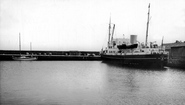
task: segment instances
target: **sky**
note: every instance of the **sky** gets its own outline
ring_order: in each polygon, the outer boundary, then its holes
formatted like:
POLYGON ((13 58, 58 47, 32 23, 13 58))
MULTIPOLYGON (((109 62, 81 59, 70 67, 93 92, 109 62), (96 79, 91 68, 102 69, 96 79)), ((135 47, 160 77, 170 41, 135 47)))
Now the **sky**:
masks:
POLYGON ((30 43, 32 43, 32 50, 43 50, 72 51, 99 51, 106 46, 108 38, 108 27, 110 18, 111 16, 111 23, 115 24, 115 29, 114 38, 123 38, 123 33, 125 38, 130 38, 130 35, 137 35, 137 40, 140 42, 145 42, 146 33, 146 29, 148 6, 150 2, 150 18, 149 31, 148 42, 152 42, 156 41, 160 45, 164 35, 164 43, 172 43, 176 41, 176 40, 185 41, 185 0, 0 0, 0 50, 19 50, 19 32, 21 35, 21 50, 30 50, 30 43))

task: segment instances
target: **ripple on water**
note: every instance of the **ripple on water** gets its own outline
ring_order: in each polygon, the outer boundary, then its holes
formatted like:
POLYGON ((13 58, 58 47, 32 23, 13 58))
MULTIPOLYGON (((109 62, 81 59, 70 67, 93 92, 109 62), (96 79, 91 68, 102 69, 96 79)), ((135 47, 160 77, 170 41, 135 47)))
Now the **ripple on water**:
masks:
POLYGON ((112 64, 104 63, 100 61, 37 61, 33 62, 1 61, 0 64, 0 75, 1 97, 0 97, 2 105, 44 105, 64 105, 62 104, 71 105, 84 105, 88 104, 93 105, 107 105, 111 104, 126 105, 133 105, 137 104, 148 105, 162 105, 177 104, 181 105, 185 104, 185 71, 181 69, 170 68, 162 69, 164 70, 150 69, 133 68, 129 67, 119 66, 112 64))

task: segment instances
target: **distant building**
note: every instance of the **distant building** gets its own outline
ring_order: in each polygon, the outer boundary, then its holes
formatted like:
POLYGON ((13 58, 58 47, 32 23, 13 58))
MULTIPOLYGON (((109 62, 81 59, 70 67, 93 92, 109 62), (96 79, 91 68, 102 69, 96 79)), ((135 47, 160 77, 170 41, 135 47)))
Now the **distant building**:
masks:
POLYGON ((178 67, 185 68, 185 64, 184 66, 185 62, 185 42, 177 41, 174 43, 166 43, 162 45, 165 46, 165 50, 169 52, 169 55, 168 58, 169 56, 168 61, 168 66, 178 67))
MULTIPOLYGON (((185 61, 185 44, 184 46, 172 47, 171 46, 170 57, 173 58, 178 59, 182 59, 182 57, 185 61)), ((185 63, 184 62, 184 64, 185 64, 185 63)))
POLYGON ((168 65, 171 66, 183 68, 185 68, 185 45, 183 46, 173 47, 172 46, 169 54, 169 58, 168 65))
POLYGON ((165 46, 165 50, 169 52, 171 49, 171 47, 178 47, 185 46, 185 42, 176 41, 175 43, 164 43, 163 46, 165 46))

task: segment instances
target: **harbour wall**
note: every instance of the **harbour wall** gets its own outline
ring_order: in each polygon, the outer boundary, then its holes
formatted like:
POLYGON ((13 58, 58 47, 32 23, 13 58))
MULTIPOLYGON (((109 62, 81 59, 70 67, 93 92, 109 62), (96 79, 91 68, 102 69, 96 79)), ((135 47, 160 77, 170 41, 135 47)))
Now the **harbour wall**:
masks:
POLYGON ((21 50, 23 51, 15 50, 0 50, 0 60, 12 60, 12 57, 15 56, 19 56, 20 54, 27 55, 31 55, 39 58, 37 59, 39 60, 101 60, 100 53, 101 52, 95 51, 37 51, 21 50))

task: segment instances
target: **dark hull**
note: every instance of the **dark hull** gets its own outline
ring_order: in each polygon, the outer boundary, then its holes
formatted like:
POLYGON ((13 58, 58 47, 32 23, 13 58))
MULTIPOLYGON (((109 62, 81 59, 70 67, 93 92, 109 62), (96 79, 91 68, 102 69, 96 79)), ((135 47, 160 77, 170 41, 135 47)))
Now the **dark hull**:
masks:
POLYGON ((166 56, 162 54, 158 54, 142 55, 106 55, 102 54, 101 57, 104 62, 113 62, 119 64, 128 66, 143 67, 147 67, 151 68, 149 67, 156 68, 164 68, 162 67, 166 66, 167 60, 167 56, 166 56))

